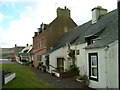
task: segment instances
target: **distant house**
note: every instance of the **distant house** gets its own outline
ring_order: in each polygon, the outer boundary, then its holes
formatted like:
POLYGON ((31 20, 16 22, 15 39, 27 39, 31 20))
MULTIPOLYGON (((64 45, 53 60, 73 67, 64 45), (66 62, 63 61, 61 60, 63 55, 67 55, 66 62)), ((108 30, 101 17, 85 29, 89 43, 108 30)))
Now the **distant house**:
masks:
POLYGON ((32 58, 32 52, 33 46, 31 44, 29 47, 27 43, 27 46, 21 50, 17 56, 16 57, 16 61, 21 64, 28 62, 33 62, 33 58, 32 60, 33 56, 32 58))
POLYGON ((68 67, 72 64, 73 64, 73 60, 69 57, 68 53, 72 50, 76 51, 75 52, 75 61, 74 63, 79 67, 80 71, 80 75, 87 75, 90 81, 89 87, 96 88, 118 88, 118 27, 118 17, 117 15, 118 11, 116 10, 110 11, 112 12, 107 13, 107 10, 99 6, 92 9, 92 20, 85 23, 85 24, 75 27, 74 29, 69 32, 65 33, 60 39, 53 47, 52 49, 43 54, 43 60, 44 64, 48 67, 49 64, 48 72, 52 73, 52 71, 58 69, 56 68, 60 68, 64 70, 69 68, 68 67), (49 56, 48 60, 47 58, 46 60, 45 56, 49 56), (46 62, 49 62, 47 65, 46 62))
POLYGON ((0 58, 3 59, 12 59, 12 61, 16 61, 16 55, 18 55, 18 53, 25 47, 23 46, 17 46, 15 43, 15 47, 11 48, 1 48, 2 50, 0 53, 2 57, 0 58))
POLYGON ((38 67, 39 65, 40 60, 41 62, 41 55, 53 47, 64 33, 71 31, 73 28, 77 26, 75 22, 71 19, 70 15, 70 11, 69 9, 65 7, 64 9, 60 8, 57 9, 57 17, 48 25, 45 24, 45 25, 43 24, 40 26, 39 31, 40 32, 35 32, 35 36, 33 38, 33 44, 34 48, 33 49, 34 63, 34 67, 38 67), (46 27, 44 26, 46 25, 46 27))

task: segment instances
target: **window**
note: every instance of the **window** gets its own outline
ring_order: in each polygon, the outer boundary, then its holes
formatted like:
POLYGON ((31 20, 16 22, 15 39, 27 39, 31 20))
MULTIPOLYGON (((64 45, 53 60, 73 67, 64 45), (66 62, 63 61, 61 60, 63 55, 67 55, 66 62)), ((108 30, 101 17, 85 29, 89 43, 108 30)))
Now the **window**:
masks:
POLYGON ((40 61, 41 61, 42 58, 41 55, 37 55, 37 60, 40 61))
POLYGON ((87 41, 87 45, 89 45, 95 42, 93 41, 96 37, 97 39, 97 35, 92 35, 94 36, 86 36, 85 39, 86 43, 87 41))
POLYGON ((76 55, 79 55, 79 50, 76 50, 76 55))
POLYGON ((42 47, 44 47, 44 38, 42 38, 42 47))
POLYGON ((40 37, 39 44, 39 48, 43 47, 42 46, 42 39, 40 37))
POLYGON ((29 50, 25 50, 24 53, 27 53, 28 51, 29 50))
POLYGON ((96 53, 89 53, 89 78, 92 80, 98 81, 98 54, 96 53))

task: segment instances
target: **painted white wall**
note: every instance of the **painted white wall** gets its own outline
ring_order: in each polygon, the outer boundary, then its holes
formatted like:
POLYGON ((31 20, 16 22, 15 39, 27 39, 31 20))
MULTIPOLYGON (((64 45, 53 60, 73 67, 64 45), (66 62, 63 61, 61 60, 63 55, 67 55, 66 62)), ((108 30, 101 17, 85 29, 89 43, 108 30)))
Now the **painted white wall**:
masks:
MULTIPOLYGON (((57 68, 57 58, 64 58, 64 55, 63 50, 64 52, 63 48, 59 48, 61 49, 58 49, 55 51, 49 54, 49 64, 57 68)), ((54 70, 56 69, 50 66, 49 72, 51 73, 52 70, 54 70)))
POLYGON ((105 60, 106 55, 105 57, 105 53, 104 49, 106 48, 98 48, 94 49, 87 49, 86 51, 87 57, 86 61, 87 59, 87 72, 88 70, 87 75, 89 75, 89 62, 88 53, 93 53, 97 52, 98 54, 98 81, 90 80, 90 82, 89 87, 96 88, 107 88, 107 84, 106 79, 107 81, 106 71, 107 67, 106 69, 106 60, 105 62, 106 58, 105 60))
POLYGON ((63 47, 64 59, 65 57, 64 65, 64 69, 68 69, 71 63, 71 59, 68 59, 68 54, 67 56, 68 52, 67 54, 68 48, 69 47, 65 46, 63 47))
POLYGON ((108 62, 108 88, 118 88, 118 79, 119 81, 118 74, 118 41, 115 41, 115 42, 109 45, 108 54, 107 52, 108 58, 107 57, 108 62))
MULTIPOLYGON (((50 59, 50 65, 51 65, 55 67, 57 67, 57 58, 64 58, 65 59, 64 62, 64 69, 69 69, 69 67, 72 63, 70 58, 69 60, 67 53, 68 49, 68 46, 65 46, 61 48, 56 50, 56 51, 53 52, 49 54, 50 56, 49 61, 50 59)), ((50 68, 49 72, 51 73, 52 70, 54 70, 56 69, 50 66, 50 68)), ((75 46, 74 45, 69 48, 74 49, 75 49, 75 46)))
POLYGON ((80 75, 87 75, 87 65, 86 54, 85 49, 83 49, 86 45, 86 43, 82 43, 84 44, 78 44, 77 46, 77 50, 79 50, 79 55, 76 55, 77 61, 76 60, 77 63, 78 68, 79 66, 80 71, 80 75))
MULTIPOLYGON (((86 51, 87 57, 87 61, 89 61, 88 58, 88 53, 92 53, 97 52, 98 54, 98 75, 99 73, 98 78, 99 76, 98 81, 99 82, 91 80, 90 79, 90 83, 89 87, 96 88, 118 88, 118 41, 116 41, 112 43, 108 46, 110 47, 99 48, 95 49, 87 49, 86 51)), ((89 69, 89 62, 87 62, 87 66, 88 68, 86 69, 89 69)), ((89 74, 87 71, 88 75, 89 75, 89 74)))

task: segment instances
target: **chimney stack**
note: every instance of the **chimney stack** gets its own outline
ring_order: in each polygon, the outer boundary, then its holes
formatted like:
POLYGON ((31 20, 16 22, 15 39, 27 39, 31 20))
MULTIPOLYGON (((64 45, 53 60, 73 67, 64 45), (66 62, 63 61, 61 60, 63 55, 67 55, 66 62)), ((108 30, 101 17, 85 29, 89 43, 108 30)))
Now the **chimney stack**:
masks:
POLYGON ((70 11, 65 5, 64 9, 63 9, 59 7, 57 9, 57 17, 61 16, 65 16, 70 17, 70 11))
POLYGON ((17 47, 17 44, 15 44, 15 47, 17 47))
POLYGON ((29 45, 27 42, 26 46, 28 47, 29 45))
POLYGON ((34 36, 37 36, 38 34, 38 32, 34 32, 34 36))
POLYGON ((107 9, 102 8, 101 6, 98 6, 96 7, 91 10, 92 12, 92 24, 96 23, 100 17, 101 16, 107 13, 107 9))

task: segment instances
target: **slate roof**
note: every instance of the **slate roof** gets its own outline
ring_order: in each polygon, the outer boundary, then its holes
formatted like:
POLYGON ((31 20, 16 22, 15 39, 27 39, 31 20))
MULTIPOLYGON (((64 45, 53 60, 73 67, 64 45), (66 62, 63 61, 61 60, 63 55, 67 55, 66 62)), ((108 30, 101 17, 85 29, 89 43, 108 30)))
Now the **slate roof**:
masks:
POLYGON ((95 35, 100 39, 95 42, 95 43, 88 45, 90 46, 85 47, 86 49, 91 48, 95 48, 107 46, 109 44, 115 41, 116 40, 118 40, 118 13, 117 15, 118 11, 117 9, 115 10, 110 12, 105 15, 101 16, 97 23, 93 24, 92 25, 92 21, 89 21, 82 25, 76 27, 71 31, 68 32, 63 35, 62 36, 55 46, 54 45, 53 49, 50 50, 43 54, 48 54, 64 46, 68 43, 73 44, 83 43, 87 41, 85 41, 86 37, 88 38, 94 35, 95 35))
POLYGON ((1 58, 14 56, 15 55, 14 51, 18 51, 17 52, 21 51, 24 47, 22 46, 16 46, 18 47, 8 48, 1 48, 2 50, 0 53, 1 55, 2 53, 2 57, 1 58))
POLYGON ((14 55, 14 53, 6 53, 1 55, 3 56, 1 57, 9 57, 14 55))
POLYGON ((0 52, 12 51, 15 49, 13 48, 1 48, 2 51, 0 52))
POLYGON ((113 11, 107 14, 102 17, 101 18, 96 24, 97 25, 92 25, 91 29, 90 27, 88 33, 85 34, 87 35, 94 34, 98 32, 102 31, 100 35, 98 35, 99 41, 98 39, 95 43, 88 45, 90 46, 85 47, 86 49, 91 48, 97 48, 106 46, 115 41, 118 40, 118 11, 116 10, 113 11))

